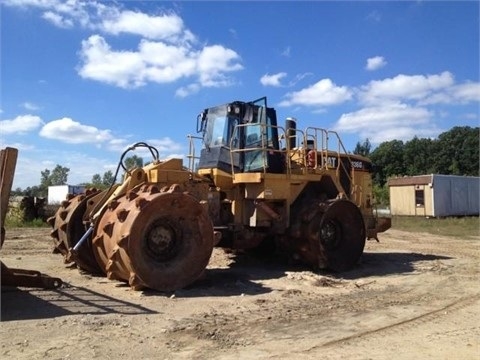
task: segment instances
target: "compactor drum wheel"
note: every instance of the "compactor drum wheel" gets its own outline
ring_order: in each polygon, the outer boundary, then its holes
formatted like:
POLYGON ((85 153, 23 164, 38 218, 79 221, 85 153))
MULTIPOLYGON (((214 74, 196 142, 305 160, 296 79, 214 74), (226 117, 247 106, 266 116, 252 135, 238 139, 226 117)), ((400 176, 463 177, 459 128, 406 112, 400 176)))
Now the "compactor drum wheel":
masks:
POLYGON ((366 235, 364 222, 361 212, 355 204, 348 200, 312 201, 300 211, 292 227, 292 234, 295 252, 306 262, 310 264, 315 268, 327 268, 334 271, 345 271, 353 268, 360 258, 364 250, 366 235))
POLYGON ((327 263, 328 268, 335 271, 345 271, 350 269, 355 266, 362 254, 364 249, 366 237, 364 222, 361 212, 355 204, 347 200, 336 200, 320 204, 320 212, 310 225, 309 230, 314 237, 318 240, 318 244, 321 252, 326 255, 327 263))
POLYGON ((194 197, 177 191, 173 185, 169 190, 160 190, 155 186, 144 186, 133 190, 111 202, 104 211, 94 230, 93 246, 96 259, 110 279, 127 281, 132 288, 139 289, 146 287, 162 291, 172 291, 189 285, 200 276, 208 264, 214 244, 212 223, 206 211, 194 197))
POLYGON ((67 200, 63 201, 61 205, 54 216, 48 219, 48 222, 53 228, 51 235, 54 241, 54 252, 61 253, 64 257, 65 263, 75 262, 79 268, 93 274, 100 274, 101 270, 94 258, 90 241, 85 243, 74 257, 71 251, 87 230, 87 227, 84 222, 84 216, 89 200, 99 193, 97 189, 93 189, 84 194, 78 195, 67 200))

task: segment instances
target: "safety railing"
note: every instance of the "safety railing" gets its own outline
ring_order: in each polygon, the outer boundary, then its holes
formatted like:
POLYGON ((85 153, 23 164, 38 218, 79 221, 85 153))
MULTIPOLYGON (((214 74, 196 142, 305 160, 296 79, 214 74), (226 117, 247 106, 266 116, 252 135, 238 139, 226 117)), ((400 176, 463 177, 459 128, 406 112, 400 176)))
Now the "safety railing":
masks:
MULTIPOLYGON (((327 134, 327 141, 330 136, 330 134, 334 135, 337 141, 337 145, 338 149, 337 148, 338 161, 337 161, 342 167, 346 174, 348 174, 349 179, 350 183, 354 183, 352 181, 355 168, 353 165, 352 161, 345 148, 337 132, 333 131, 328 131, 327 134), (341 160, 340 155, 341 153, 346 154, 346 158, 348 159, 350 169, 347 169, 344 162, 342 161, 341 160)), ((336 170, 339 172, 340 168, 336 170)))
POLYGON ((268 139, 268 135, 277 132, 280 138, 286 139, 285 130, 283 127, 259 123, 248 123, 246 124, 240 124, 235 126, 230 143, 230 155, 232 167, 232 173, 234 176, 234 154, 239 153, 243 153, 243 158, 251 159, 245 162, 244 167, 244 172, 249 172, 249 170, 257 170, 264 173, 268 172, 270 164, 268 159, 278 153, 285 168, 286 173, 290 175, 291 169, 290 157, 286 156, 289 150, 287 141, 286 147, 281 147, 275 148, 273 145, 273 139, 268 139), (239 134, 247 132, 247 127, 259 127, 261 131, 252 131, 250 135, 259 135, 256 140, 247 136, 246 141, 242 148, 238 147, 238 142, 239 134))
MULTIPOLYGON (((348 182, 353 185, 353 176, 355 169, 342 141, 337 132, 315 127, 309 127, 304 130, 289 129, 288 134, 283 127, 260 123, 246 123, 235 126, 230 142, 230 152, 231 174, 235 175, 235 154, 243 153, 244 165, 244 172, 269 172, 269 159, 272 159, 272 155, 281 154, 276 157, 282 162, 284 171, 289 176, 292 172, 293 161, 304 173, 317 169, 322 170, 335 170, 339 177, 342 170, 348 178, 348 182), (274 133, 278 134, 279 147, 273 147, 273 141, 266 135, 274 133), (242 148, 239 141, 240 134, 257 135, 256 139, 246 136, 242 148), (295 139, 295 147, 290 148, 291 139, 295 139), (256 127, 254 130, 249 128, 256 127)), ((200 136, 188 135, 189 143, 188 166, 190 171, 195 171, 195 165, 201 157, 196 152, 196 143, 203 140, 200 136)), ((351 193, 357 191, 352 186, 351 193)))
POLYGON ((187 156, 186 156, 188 160, 188 168, 190 172, 194 172, 196 170, 195 167, 196 162, 200 160, 200 155, 196 155, 196 150, 195 143, 198 142, 196 143, 203 141, 203 138, 198 136, 190 135, 190 133, 187 137, 189 141, 189 152, 187 156))

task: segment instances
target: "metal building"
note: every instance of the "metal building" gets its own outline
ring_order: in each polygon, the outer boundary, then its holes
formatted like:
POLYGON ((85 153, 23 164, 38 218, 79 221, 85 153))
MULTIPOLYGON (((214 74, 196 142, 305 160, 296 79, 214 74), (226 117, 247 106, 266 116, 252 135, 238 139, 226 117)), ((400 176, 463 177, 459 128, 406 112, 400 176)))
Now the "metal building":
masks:
POLYGON ((393 178, 388 181, 390 200, 391 215, 401 215, 435 217, 462 216, 468 216, 479 215, 479 189, 480 177, 431 174, 427 175, 393 178))

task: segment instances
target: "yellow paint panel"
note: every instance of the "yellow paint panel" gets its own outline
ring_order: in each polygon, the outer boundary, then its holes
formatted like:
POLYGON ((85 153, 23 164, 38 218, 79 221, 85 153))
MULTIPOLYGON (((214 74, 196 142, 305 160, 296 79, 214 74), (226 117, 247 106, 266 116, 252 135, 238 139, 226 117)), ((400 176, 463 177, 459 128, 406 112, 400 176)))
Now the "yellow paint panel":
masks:
POLYGON ((263 178, 264 173, 236 173, 238 174, 234 174, 233 183, 261 183, 263 178))

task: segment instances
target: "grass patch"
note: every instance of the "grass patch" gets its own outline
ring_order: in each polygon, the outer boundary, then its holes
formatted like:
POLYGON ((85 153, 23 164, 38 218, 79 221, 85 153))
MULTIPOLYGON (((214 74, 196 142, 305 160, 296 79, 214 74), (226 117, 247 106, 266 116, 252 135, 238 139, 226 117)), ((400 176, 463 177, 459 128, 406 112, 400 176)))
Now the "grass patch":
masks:
POLYGON ((16 218, 10 218, 7 216, 5 220, 5 227, 6 229, 11 228, 16 228, 20 227, 27 228, 32 228, 49 227, 49 225, 41 219, 34 219, 30 221, 26 221, 20 220, 16 218))
POLYGON ((394 216, 392 219, 392 228, 405 231, 414 232, 424 232, 437 235, 441 235, 464 238, 478 236, 480 235, 480 217, 460 217, 438 218, 411 217, 405 216, 394 216))

